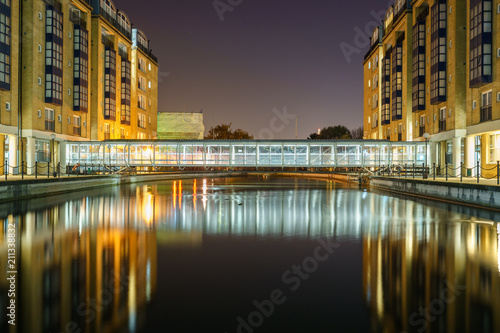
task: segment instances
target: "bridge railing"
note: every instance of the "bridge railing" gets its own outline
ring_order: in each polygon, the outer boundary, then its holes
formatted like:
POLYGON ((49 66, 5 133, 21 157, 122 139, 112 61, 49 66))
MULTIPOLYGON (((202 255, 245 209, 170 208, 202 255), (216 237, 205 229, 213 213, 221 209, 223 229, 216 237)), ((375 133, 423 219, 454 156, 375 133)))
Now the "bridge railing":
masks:
POLYGON ((374 167, 395 163, 401 164, 408 163, 422 163, 425 159, 425 142, 395 142, 371 140, 350 140, 330 141, 308 140, 261 141, 257 140, 225 141, 205 141, 201 140, 193 141, 155 141, 131 140, 129 141, 76 142, 67 143, 66 165, 86 164, 127 166, 174 166, 265 167, 374 167))

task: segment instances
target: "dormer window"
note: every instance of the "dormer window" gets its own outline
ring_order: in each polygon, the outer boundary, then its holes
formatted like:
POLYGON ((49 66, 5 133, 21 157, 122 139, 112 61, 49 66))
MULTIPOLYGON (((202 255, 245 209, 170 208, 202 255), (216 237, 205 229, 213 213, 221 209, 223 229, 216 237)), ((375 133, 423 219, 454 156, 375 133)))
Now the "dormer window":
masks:
POLYGON ((116 7, 111 0, 101 0, 100 3, 101 10, 101 14, 104 14, 116 20, 116 7))
POLYGON ((117 15, 117 22, 120 27, 121 28, 122 28, 125 33, 126 31, 126 35, 130 36, 131 34, 131 25, 130 21, 126 15, 126 14, 120 11, 119 11, 117 15))

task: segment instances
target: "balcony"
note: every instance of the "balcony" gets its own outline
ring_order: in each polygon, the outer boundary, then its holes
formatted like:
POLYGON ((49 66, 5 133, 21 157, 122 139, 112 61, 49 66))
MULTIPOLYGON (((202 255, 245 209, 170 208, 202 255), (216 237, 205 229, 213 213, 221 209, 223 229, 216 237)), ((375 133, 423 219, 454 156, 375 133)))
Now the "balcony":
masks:
POLYGON ((489 106, 483 107, 481 108, 480 117, 480 122, 483 122, 492 120, 492 107, 490 104, 489 106))
POLYGON ((55 122, 54 120, 50 120, 46 119, 45 122, 45 129, 46 131, 50 131, 54 132, 55 130, 55 122))
POLYGON ((114 49, 114 40, 113 36, 109 35, 102 34, 102 43, 107 47, 114 49))
POLYGON ((45 0, 46 3, 53 6, 56 9, 61 12, 62 10, 62 6, 61 2, 60 2, 57 0, 45 0))
POLYGON ((148 56, 156 63, 158 63, 157 57, 153 55, 152 50, 148 50, 147 48, 140 44, 137 44, 138 48, 148 56))
POLYGON ((76 25, 80 26, 86 29, 87 27, 87 23, 85 17, 83 17, 81 12, 82 11, 73 9, 73 10, 70 11, 69 19, 76 25))

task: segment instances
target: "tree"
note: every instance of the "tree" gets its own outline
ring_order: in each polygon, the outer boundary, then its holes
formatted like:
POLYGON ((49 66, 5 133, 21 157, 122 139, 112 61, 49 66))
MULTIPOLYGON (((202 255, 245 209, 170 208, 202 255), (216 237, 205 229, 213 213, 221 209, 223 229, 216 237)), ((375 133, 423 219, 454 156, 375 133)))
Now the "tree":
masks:
POLYGON ((204 139, 221 140, 234 140, 253 139, 253 136, 246 132, 241 129, 237 129, 233 131, 231 128, 232 123, 227 124, 223 124, 211 127, 204 139))
POLYGON ((340 125, 336 126, 331 127, 333 126, 323 128, 320 132, 320 134, 314 133, 311 134, 308 138, 308 139, 313 140, 333 140, 350 139, 352 138, 351 133, 347 127, 340 125))
POLYGON ((363 126, 356 128, 351 130, 351 135, 352 139, 361 140, 363 139, 364 135, 364 130, 363 126))

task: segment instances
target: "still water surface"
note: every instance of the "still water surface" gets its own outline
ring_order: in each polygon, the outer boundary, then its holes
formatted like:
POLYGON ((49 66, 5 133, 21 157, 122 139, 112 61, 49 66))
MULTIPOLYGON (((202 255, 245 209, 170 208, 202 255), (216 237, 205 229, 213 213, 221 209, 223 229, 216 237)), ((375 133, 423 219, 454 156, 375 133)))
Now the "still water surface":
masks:
POLYGON ((363 190, 324 180, 280 178, 261 180, 257 178, 199 179, 124 186, 0 205, 0 268, 3 276, 7 270, 7 223, 17 224, 17 270, 16 327, 8 325, 7 311, 9 284, 5 277, 0 280, 0 332, 242 332, 500 332, 500 214, 488 211, 416 200, 363 190))

